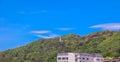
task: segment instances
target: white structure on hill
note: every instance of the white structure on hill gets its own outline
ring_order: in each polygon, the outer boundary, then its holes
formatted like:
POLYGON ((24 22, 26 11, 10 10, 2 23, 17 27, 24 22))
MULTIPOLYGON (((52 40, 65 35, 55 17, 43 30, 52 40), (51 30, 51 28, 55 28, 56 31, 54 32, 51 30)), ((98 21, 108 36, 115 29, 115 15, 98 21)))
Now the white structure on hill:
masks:
POLYGON ((64 39, 63 41, 60 35, 59 43, 60 42, 64 42, 64 39))
POLYGON ((104 58, 99 54, 95 54, 81 53, 58 53, 57 58, 57 62, 103 62, 104 58))

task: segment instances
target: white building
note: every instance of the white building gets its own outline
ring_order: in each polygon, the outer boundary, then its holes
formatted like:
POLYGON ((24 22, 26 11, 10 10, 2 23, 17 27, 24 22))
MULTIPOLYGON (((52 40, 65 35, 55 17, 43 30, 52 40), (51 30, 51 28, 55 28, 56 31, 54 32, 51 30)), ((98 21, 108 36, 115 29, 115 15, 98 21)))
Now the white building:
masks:
POLYGON ((99 54, 95 54, 81 53, 58 53, 57 58, 57 62, 103 62, 104 58, 99 54))

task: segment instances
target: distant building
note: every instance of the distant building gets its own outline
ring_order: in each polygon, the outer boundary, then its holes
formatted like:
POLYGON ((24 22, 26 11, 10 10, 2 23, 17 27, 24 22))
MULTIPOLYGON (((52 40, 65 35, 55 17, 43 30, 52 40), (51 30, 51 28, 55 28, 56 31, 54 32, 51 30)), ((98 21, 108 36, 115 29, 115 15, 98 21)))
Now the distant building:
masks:
POLYGON ((95 54, 81 53, 58 53, 57 58, 57 62, 103 62, 104 58, 99 54, 95 54))

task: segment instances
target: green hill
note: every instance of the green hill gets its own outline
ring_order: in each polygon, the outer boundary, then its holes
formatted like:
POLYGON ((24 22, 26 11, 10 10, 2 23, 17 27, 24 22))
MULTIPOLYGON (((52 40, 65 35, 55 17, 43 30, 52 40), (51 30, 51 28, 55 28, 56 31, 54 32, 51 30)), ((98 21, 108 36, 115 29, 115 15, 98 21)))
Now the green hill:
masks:
POLYGON ((103 32, 99 32, 93 33, 90 34, 85 36, 81 36, 73 34, 65 35, 67 36, 62 36, 62 38, 63 42, 59 42, 59 37, 51 39, 41 39, 33 42, 24 46, 18 48, 12 49, 6 51, 0 52, 0 62, 56 62, 56 57, 57 53, 62 52, 78 52, 95 53, 100 53, 105 57, 110 57, 114 58, 120 56, 120 32, 104 31, 103 32))

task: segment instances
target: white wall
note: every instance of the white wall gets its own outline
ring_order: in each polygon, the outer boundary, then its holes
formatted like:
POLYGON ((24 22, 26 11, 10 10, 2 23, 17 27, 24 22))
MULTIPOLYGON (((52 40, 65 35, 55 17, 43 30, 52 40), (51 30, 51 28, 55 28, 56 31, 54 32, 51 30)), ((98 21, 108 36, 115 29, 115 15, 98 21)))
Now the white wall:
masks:
POLYGON ((83 62, 93 62, 93 57, 85 56, 80 56, 81 59, 80 60, 81 62, 85 61, 83 62), (83 60, 83 58, 84 58, 84 59, 83 60), (87 58, 88 58, 88 59, 87 60, 87 58))
POLYGON ((75 62, 75 57, 74 53, 68 53, 68 62, 75 62))
POLYGON ((72 53, 68 53, 68 55, 62 56, 57 56, 57 59, 59 57, 63 58, 64 57, 68 57, 68 61, 66 60, 57 60, 57 62, 76 62, 76 58, 77 60, 77 62, 81 62, 79 61, 84 62, 103 62, 104 58, 102 57, 98 57, 100 56, 95 57, 89 54, 88 55, 86 54, 80 54, 72 53), (77 55, 77 56, 76 57, 76 55, 77 55), (83 58, 84 58, 84 59, 83 60, 83 58), (87 60, 87 58, 88 58, 88 59, 87 60))
POLYGON ((101 57, 94 57, 94 62, 103 62, 104 59, 101 57))

